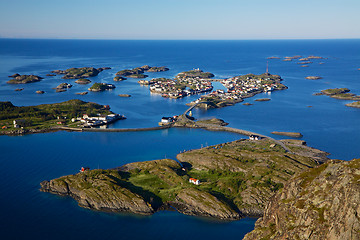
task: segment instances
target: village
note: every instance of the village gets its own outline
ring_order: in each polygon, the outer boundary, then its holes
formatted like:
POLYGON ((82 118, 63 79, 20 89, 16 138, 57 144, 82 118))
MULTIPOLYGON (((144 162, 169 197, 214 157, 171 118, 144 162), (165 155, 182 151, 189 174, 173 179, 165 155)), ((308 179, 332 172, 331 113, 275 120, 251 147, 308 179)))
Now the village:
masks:
POLYGON ((212 91, 213 87, 210 80, 191 78, 180 79, 176 80, 172 79, 158 78, 160 79, 153 79, 149 81, 144 80, 140 80, 139 83, 143 85, 150 85, 150 91, 153 93, 161 94, 163 97, 176 99, 185 97, 191 95, 212 91))
POLYGON ((277 75, 272 75, 268 73, 264 73, 266 74, 258 75, 250 74, 224 79, 220 81, 227 89, 227 91, 222 90, 218 90, 214 91, 207 95, 202 96, 188 105, 193 105, 200 102, 205 101, 209 103, 214 103, 217 107, 226 106, 229 104, 234 104, 243 101, 242 99, 246 98, 251 97, 259 93, 266 92, 271 92, 275 90, 282 90, 287 88, 286 86, 280 83, 281 77, 277 75), (218 103, 222 103, 224 105, 219 105, 218 103))
POLYGON ((189 104, 192 105, 204 100, 208 101, 233 103, 241 102, 243 98, 251 97, 262 92, 271 92, 275 90, 280 90, 288 88, 280 83, 281 77, 277 75, 272 75, 267 72, 263 74, 259 75, 250 74, 238 76, 226 79, 219 79, 215 80, 208 78, 209 75, 204 75, 209 73, 205 73, 199 69, 195 69, 188 72, 178 74, 174 79, 162 78, 155 78, 151 80, 141 80, 137 82, 142 85, 148 85, 150 92, 160 94, 166 98, 172 98, 176 99, 185 97, 191 95, 209 92, 211 93, 200 98, 189 104), (228 91, 218 90, 211 92, 213 89, 212 81, 218 81, 226 87, 228 91))
POLYGON ((143 80, 138 81, 139 84, 144 85, 150 85, 150 92, 160 94, 166 98, 172 98, 176 99, 185 97, 191 95, 212 91, 213 87, 211 81, 207 78, 202 77, 202 74, 208 74, 199 69, 195 69, 191 71, 192 75, 187 72, 188 74, 181 73, 176 76, 175 79, 161 78, 155 78, 149 81, 143 80))

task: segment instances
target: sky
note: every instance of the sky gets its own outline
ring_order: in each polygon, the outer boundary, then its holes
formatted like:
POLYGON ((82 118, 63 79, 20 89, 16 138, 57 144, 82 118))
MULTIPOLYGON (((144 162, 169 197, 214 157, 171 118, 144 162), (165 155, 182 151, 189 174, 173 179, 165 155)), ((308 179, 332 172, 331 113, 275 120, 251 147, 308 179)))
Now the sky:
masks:
POLYGON ((208 39, 212 40, 225 39, 231 40, 252 39, 317 39, 360 38, 360 0, 214 0, 0 0, 0 38, 44 38, 67 39, 172 39, 208 39))

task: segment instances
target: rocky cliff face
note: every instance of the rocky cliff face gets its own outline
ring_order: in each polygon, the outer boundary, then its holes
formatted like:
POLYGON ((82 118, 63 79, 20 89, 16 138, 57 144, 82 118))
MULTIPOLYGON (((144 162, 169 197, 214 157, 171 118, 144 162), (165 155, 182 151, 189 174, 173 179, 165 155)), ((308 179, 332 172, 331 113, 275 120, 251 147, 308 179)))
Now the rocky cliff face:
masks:
POLYGON ((41 191, 54 193, 55 194, 70 196, 77 200, 80 206, 87 208, 106 211, 129 212, 146 215, 153 213, 154 211, 152 207, 144 201, 142 197, 121 186, 124 183, 117 171, 112 171, 94 170, 63 177, 49 181, 43 181, 41 184, 41 191))
POLYGON ((189 215, 212 217, 222 219, 226 219, 231 220, 238 219, 242 216, 226 204, 222 202, 214 196, 206 192, 195 189, 190 188, 188 189, 184 189, 177 195, 176 200, 172 205, 176 207, 179 212, 189 215))
POLYGON ((254 230, 245 236, 244 240, 261 239, 325 239, 331 240, 352 239, 360 239, 360 159, 356 159, 346 162, 347 161, 332 160, 318 167, 305 172, 290 180, 283 189, 273 196, 267 206, 263 217, 258 220, 254 230))

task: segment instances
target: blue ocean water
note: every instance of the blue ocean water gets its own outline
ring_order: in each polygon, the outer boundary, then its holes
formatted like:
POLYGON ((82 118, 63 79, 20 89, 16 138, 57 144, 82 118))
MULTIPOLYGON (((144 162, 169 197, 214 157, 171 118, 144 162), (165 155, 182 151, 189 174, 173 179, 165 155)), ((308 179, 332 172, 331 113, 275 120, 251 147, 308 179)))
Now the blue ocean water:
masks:
MULTIPOLYGON (((154 127, 162 116, 171 116, 181 113, 187 108, 186 104, 199 96, 174 100, 151 94, 147 87, 140 86, 135 78, 116 83, 112 79, 117 71, 144 65, 169 67, 170 71, 162 73, 151 73, 149 77, 173 77, 179 72, 197 68, 214 73, 217 79, 250 73, 259 74, 265 72, 267 60, 269 63, 269 72, 281 75, 289 89, 261 95, 244 100, 255 104, 249 107, 241 104, 220 109, 193 111, 195 118, 219 117, 229 122, 230 126, 270 135, 270 131, 300 131, 310 146, 329 152, 331 158, 348 160, 359 157, 360 143, 360 109, 350 108, 344 105, 349 102, 312 94, 327 88, 346 87, 360 96, 360 40, 280 40, 258 41, 117 41, 85 40, 30 40, 0 39, 0 101, 10 101, 19 106, 58 102, 76 98, 110 105, 113 111, 127 116, 126 120, 115 123, 110 127, 119 128, 154 127), (78 85, 72 80, 63 80, 59 76, 45 77, 52 70, 83 66, 112 67, 90 80, 94 82, 108 82, 117 85, 115 90, 81 96, 74 93, 86 91, 88 86, 78 85), (18 86, 6 84, 8 76, 15 73, 45 76, 44 81, 18 86), (280 59, 265 59, 271 56, 285 57, 294 55, 319 55, 327 59, 315 60, 305 69, 295 62, 285 62, 280 59), (74 86, 66 92, 56 94, 53 88, 63 82, 69 82, 74 86), (310 75, 322 76, 323 79, 314 81, 304 79, 310 75), (270 97, 270 102, 254 102, 254 98, 270 97), (118 98, 119 93, 132 94, 131 98, 118 98), (36 95, 35 90, 44 90, 46 94, 36 95), (24 87, 23 91, 15 93, 14 88, 24 87)), ((172 129, 160 131, 124 133, 78 133, 60 132, 11 137, 0 135, 0 203, 2 207, 0 218, 0 239, 72 239, 85 237, 91 239, 168 239, 198 238, 217 239, 223 237, 230 239, 239 239, 254 227, 255 219, 245 219, 233 222, 222 222, 187 216, 174 212, 160 212, 148 217, 96 212, 80 208, 72 199, 39 192, 39 183, 44 180, 75 173, 84 165, 94 168, 111 168, 130 162, 174 157, 181 151, 238 139, 243 137, 235 134, 191 129, 172 129)), ((219 83, 214 88, 222 88, 219 83)), ((282 136, 271 136, 278 139, 282 136)))

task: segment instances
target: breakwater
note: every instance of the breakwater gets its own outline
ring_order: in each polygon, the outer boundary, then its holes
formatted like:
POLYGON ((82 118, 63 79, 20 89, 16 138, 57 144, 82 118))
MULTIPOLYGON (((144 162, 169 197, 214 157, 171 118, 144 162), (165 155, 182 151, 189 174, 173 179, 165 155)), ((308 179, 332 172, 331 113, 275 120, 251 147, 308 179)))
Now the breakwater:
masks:
POLYGON ((107 128, 106 129, 98 128, 81 128, 63 127, 59 127, 58 129, 69 131, 73 131, 90 132, 132 132, 145 131, 162 130, 167 129, 172 127, 172 123, 168 125, 161 126, 157 127, 141 128, 133 128, 121 129, 115 128, 111 129, 107 128))

